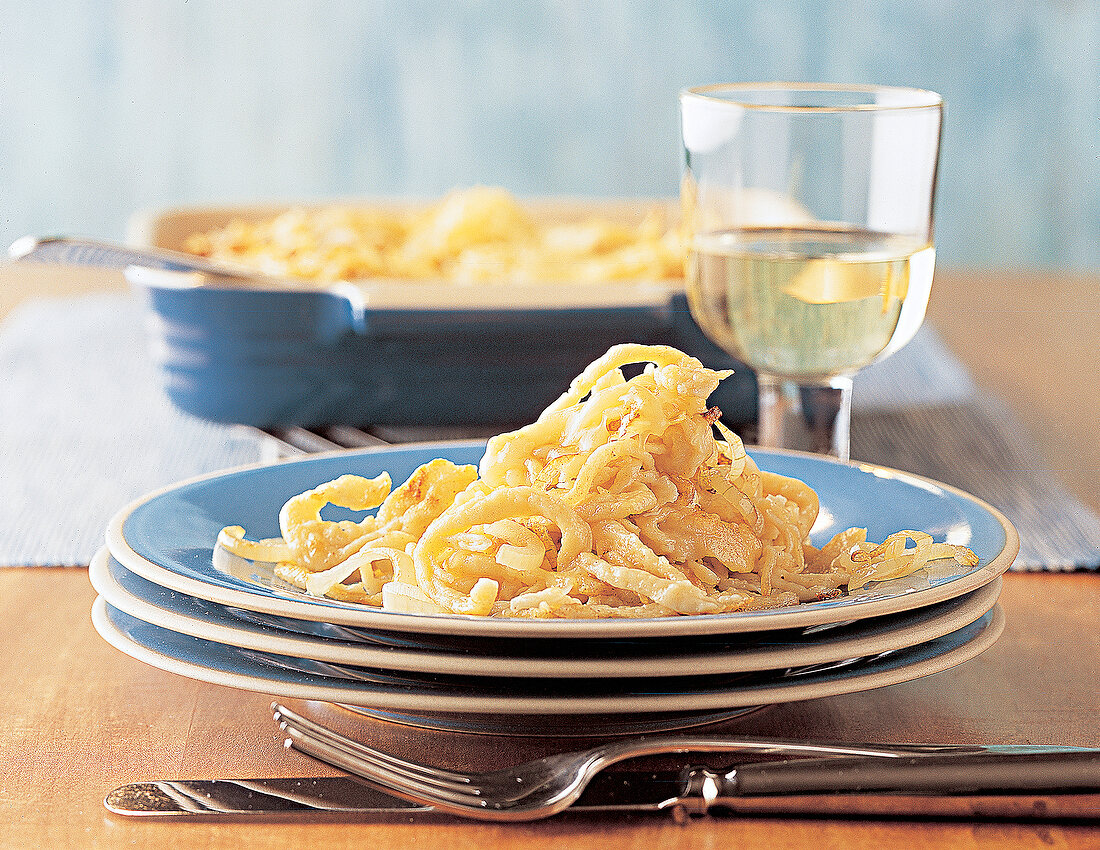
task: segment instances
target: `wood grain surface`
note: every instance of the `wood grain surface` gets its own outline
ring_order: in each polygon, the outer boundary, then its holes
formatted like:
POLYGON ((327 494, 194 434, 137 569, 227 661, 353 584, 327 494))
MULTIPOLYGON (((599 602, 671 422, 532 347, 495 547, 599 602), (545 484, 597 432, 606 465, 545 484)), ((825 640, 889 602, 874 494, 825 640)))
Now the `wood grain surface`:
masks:
POLYGON ((1100 275, 1040 274, 988 271, 949 271, 936 275, 928 315, 949 346, 959 356, 979 385, 1006 401, 1034 439, 1037 453, 1051 470, 1088 506, 1100 513, 1100 359, 1100 275))

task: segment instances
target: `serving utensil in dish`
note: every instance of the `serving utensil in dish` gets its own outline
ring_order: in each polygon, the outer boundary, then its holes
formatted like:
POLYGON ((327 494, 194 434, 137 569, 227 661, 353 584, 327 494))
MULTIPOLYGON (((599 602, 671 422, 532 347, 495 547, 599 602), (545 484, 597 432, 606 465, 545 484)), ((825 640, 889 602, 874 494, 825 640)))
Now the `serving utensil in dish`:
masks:
POLYGON ((53 237, 25 236, 13 242, 8 251, 11 260, 71 266, 85 266, 125 270, 133 266, 149 269, 202 275, 205 285, 270 285, 270 280, 263 275, 244 269, 235 268, 223 263, 209 261, 193 254, 154 247, 134 247, 97 240, 63 236, 53 237))

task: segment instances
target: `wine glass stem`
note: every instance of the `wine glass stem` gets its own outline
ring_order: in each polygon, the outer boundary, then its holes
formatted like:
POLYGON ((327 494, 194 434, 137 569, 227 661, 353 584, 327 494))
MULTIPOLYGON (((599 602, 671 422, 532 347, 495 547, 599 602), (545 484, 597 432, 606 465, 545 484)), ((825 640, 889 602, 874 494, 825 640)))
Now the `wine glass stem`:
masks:
POLYGON ((766 375, 758 375, 759 395, 758 444, 763 447, 776 448, 795 448, 834 456, 844 461, 850 459, 850 429, 852 378, 845 376, 834 378, 825 384, 802 384, 766 375))

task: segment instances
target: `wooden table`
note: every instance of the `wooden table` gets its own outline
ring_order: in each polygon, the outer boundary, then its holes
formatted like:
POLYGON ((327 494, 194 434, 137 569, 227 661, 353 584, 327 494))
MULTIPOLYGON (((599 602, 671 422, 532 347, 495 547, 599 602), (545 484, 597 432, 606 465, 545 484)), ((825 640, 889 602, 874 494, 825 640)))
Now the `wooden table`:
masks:
MULTIPOLYGON (((102 806, 103 794, 119 783, 152 779, 322 775, 332 772, 283 747, 265 696, 199 683, 152 669, 117 652, 94 634, 88 614, 94 596, 85 570, 56 568, 0 568, 0 694, 0 847, 209 847, 244 848, 655 847, 1006 847, 1099 847, 1100 830, 1081 824, 784 818, 709 818, 678 824, 666 817, 565 815, 528 825, 492 825, 440 818, 427 822, 321 816, 235 821, 138 821, 110 815, 102 806)), ((1009 574, 1002 597, 1008 627, 997 645, 967 664, 922 680, 865 693, 777 706, 726 725, 728 732, 866 741, 1100 744, 1100 575, 1078 574, 1009 574)), ((1100 280, 1045 275, 942 274, 931 311, 933 321, 982 383, 1007 399, 1037 436, 1039 451, 1085 502, 1100 510, 1095 474, 1100 465, 1096 426, 1100 412, 1100 280)), ((463 766, 533 755, 549 745, 542 741, 434 734, 364 720, 357 729, 381 745, 463 766)), ((68 292, 84 284, 0 269, 0 314, 33 292, 68 292)), ((97 282, 112 288, 118 281, 101 274, 97 282)), ((1077 814, 1098 814, 1082 805, 1077 814)))
POLYGON ((1100 274, 1034 274, 999 272, 955 272, 936 274, 928 317, 980 384, 1007 402, 1035 440, 1036 453, 1093 511, 1100 512, 1100 365, 1100 274))

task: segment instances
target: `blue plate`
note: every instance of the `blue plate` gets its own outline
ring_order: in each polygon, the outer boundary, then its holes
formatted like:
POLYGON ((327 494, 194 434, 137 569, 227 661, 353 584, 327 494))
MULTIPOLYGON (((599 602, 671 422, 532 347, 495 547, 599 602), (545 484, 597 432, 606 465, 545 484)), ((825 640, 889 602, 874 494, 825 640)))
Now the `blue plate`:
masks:
POLYGON ((478 637, 373 631, 262 614, 226 607, 159 586, 128 571, 102 548, 91 561, 89 575, 94 588, 114 608, 143 621, 173 631, 227 645, 353 667, 481 676, 529 678, 660 677, 681 675, 688 669, 695 675, 739 673, 836 662, 888 652, 944 636, 983 616, 995 605, 1001 586, 1000 578, 968 594, 914 611, 845 623, 788 630, 692 637, 620 640, 570 641, 568 654, 563 654, 561 640, 508 640, 489 643, 478 637))
MULTIPOLYGON (((715 713, 771 704, 858 692, 917 679, 969 661, 994 643, 1003 629, 1004 619, 999 605, 971 624, 941 638, 904 649, 846 663, 721 676, 529 681, 512 678, 433 676, 367 670, 355 677, 309 660, 230 647, 167 630, 126 615, 98 599, 93 608, 93 622, 100 635, 119 650, 157 668, 200 680, 279 696, 359 706, 400 718, 426 718, 439 724, 440 713, 502 717, 636 716, 652 713, 696 713, 713 718, 715 713)), ((487 729, 466 731, 501 731, 494 723, 487 729)))
POLYGON ((629 638, 720 634, 806 627, 910 610, 954 598, 988 583, 1008 569, 1019 550, 1019 536, 1002 514, 978 499, 949 486, 895 470, 864 464, 847 464, 821 456, 770 450, 749 451, 761 468, 804 480, 819 493, 822 511, 810 536, 820 545, 838 531, 852 526, 867 527, 869 539, 880 540, 899 529, 925 531, 938 540, 969 546, 981 560, 973 569, 945 560, 904 579, 875 584, 854 594, 784 609, 715 615, 666 617, 637 620, 526 620, 444 615, 401 614, 311 596, 275 581, 265 565, 230 558, 223 568, 215 567, 213 547, 220 528, 241 524, 251 538, 278 536, 278 512, 287 499, 347 472, 372 477, 386 470, 395 482, 402 482, 420 465, 438 456, 475 465, 484 453, 484 442, 416 444, 320 455, 203 476, 147 495, 118 512, 108 526, 107 543, 111 554, 126 567, 149 581, 199 598, 262 613, 349 626, 396 631, 506 638, 629 638))

